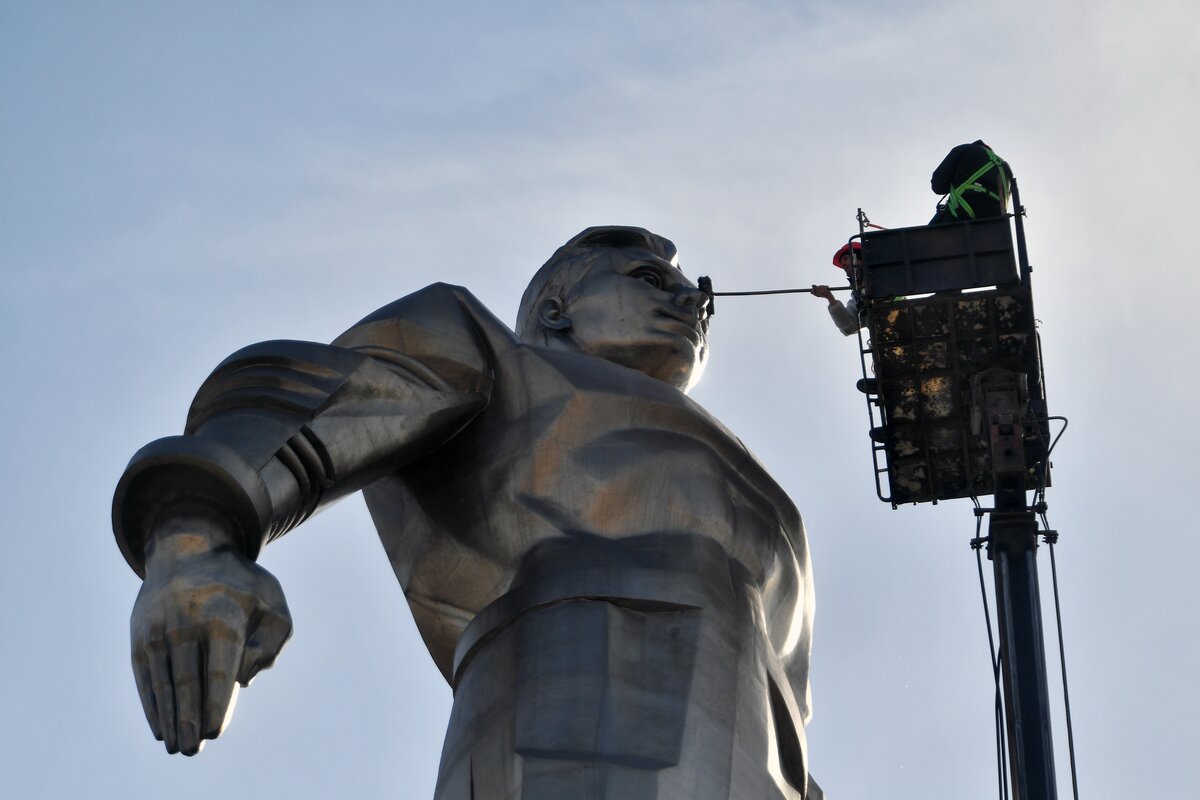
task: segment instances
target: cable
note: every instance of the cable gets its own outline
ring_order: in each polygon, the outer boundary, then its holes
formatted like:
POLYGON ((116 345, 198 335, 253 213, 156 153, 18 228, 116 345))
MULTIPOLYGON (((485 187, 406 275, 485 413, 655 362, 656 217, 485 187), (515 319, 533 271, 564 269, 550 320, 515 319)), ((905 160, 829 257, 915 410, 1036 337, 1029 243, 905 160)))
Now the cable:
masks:
POLYGON ((1008 800, 1009 790, 1007 775, 1007 758, 1003 707, 1001 685, 1001 663, 995 645, 990 618, 990 613, 981 555, 983 540, 980 536, 982 526, 983 512, 976 501, 977 513, 976 537, 972 542, 972 548, 976 551, 977 565, 984 611, 995 690, 994 706, 996 743, 998 792, 1000 800, 1008 800))
POLYGON ((1045 495, 1049 480, 1050 456, 1069 423, 1065 416, 1032 417, 1036 426, 1037 436, 1045 450, 1038 467, 1038 481, 1034 491, 1034 507, 1044 503, 1045 495), (1060 420, 1064 425, 1048 444, 1042 432, 1041 423, 1060 420))
POLYGON ((1057 629, 1061 671, 1063 686, 1063 696, 1067 730, 1070 767, 1074 800, 1079 800, 1072 719, 1070 706, 1063 631, 1060 605, 1054 543, 1057 539, 1057 533, 1051 532, 1045 512, 1040 514, 1046 534, 1044 538, 1049 548, 1052 570, 1052 582, 1057 629))
POLYGON ((1038 435, 1046 449, 1045 453, 1042 458, 1041 469, 1037 488, 1035 490, 1035 503, 1044 502, 1049 476, 1050 455, 1067 428, 1069 423, 1066 416, 1048 416, 1043 418, 1035 418, 1035 423, 1055 421, 1060 421, 1064 424, 1047 446, 1046 439, 1043 435, 1042 437, 1040 423, 1037 429, 1038 435))
POLYGON ((1062 428, 1052 441, 1047 451, 1047 457, 1051 454, 1058 441, 1066 430, 1069 423, 1067 417, 1063 416, 1049 416, 1045 418, 1048 421, 1060 421, 1064 423, 1062 428))

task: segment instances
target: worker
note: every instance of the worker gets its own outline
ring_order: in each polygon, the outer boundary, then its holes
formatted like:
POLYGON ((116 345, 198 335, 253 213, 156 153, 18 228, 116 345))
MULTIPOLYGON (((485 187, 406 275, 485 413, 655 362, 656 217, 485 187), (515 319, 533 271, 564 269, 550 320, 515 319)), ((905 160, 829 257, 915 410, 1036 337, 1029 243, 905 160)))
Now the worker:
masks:
POLYGON ((853 335, 866 324, 866 308, 856 289, 861 276, 862 244, 858 240, 844 245, 833 256, 832 263, 843 271, 854 290, 851 298, 846 304, 835 298, 829 286, 825 285, 813 285, 811 291, 814 296, 827 300, 829 314, 838 329, 846 336, 853 335))
POLYGON ((931 187, 936 194, 945 195, 946 203, 938 205, 938 210, 929 224, 939 224, 1002 216, 1007 213, 1007 200, 1013 175, 1009 165, 980 139, 971 143, 958 145, 949 152, 932 174, 931 187))

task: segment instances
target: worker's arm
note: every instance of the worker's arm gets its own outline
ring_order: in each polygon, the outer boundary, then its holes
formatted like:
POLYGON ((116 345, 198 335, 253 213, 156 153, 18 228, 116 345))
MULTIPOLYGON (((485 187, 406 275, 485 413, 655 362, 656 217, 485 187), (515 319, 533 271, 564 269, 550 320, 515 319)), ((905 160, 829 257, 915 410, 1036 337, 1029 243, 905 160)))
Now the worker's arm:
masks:
POLYGON ((969 147, 969 145, 960 145, 953 148, 946 156, 934 171, 931 178, 931 187, 933 192, 940 195, 950 192, 953 187, 953 179, 958 167, 958 162, 962 156, 964 147, 969 147))
POLYGON ((828 311, 832 320, 845 337, 852 335, 860 329, 861 323, 857 301, 852 298, 850 302, 851 308, 834 297, 829 287, 824 285, 812 285, 812 295, 826 300, 828 304, 828 311))

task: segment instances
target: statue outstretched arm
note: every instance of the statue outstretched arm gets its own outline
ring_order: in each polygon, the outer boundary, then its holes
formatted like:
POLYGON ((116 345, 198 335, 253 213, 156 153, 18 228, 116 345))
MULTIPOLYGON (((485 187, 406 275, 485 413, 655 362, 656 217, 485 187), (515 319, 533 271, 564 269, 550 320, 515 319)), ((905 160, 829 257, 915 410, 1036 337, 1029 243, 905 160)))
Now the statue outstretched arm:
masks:
POLYGON ((291 633, 291 621, 280 584, 254 561, 263 544, 296 526, 314 512, 443 444, 487 405, 492 379, 491 347, 480 331, 478 315, 488 313, 463 290, 439 284, 403 299, 370 316, 330 345, 293 341, 267 342, 243 349, 224 361, 203 384, 190 410, 184 435, 153 441, 135 455, 119 483, 114 500, 113 521, 118 543, 132 568, 144 578, 131 619, 132 656, 135 678, 150 727, 171 752, 196 753, 204 739, 217 736, 232 704, 235 687, 271 664, 291 633))
POLYGON ((492 385, 492 354, 475 318, 487 312, 464 290, 438 283, 381 309, 329 344, 295 341, 270 341, 244 348, 223 361, 202 385, 189 412, 184 435, 156 440, 136 453, 119 482, 114 498, 113 525, 118 544, 133 570, 144 577, 146 544, 155 522, 171 516, 177 504, 202 507, 224 519, 235 538, 235 548, 253 560, 266 542, 281 536, 320 509, 442 445, 486 406, 492 385))

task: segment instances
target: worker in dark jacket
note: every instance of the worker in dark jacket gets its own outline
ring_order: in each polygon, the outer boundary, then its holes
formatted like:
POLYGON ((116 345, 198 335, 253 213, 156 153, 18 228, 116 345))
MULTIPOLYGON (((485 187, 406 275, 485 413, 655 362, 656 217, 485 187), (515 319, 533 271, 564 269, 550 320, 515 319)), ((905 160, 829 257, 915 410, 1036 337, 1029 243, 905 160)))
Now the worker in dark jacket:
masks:
POLYGON ((946 196, 946 203, 938 205, 938 211, 929 224, 939 224, 1006 215, 1009 184, 1013 177, 1010 166, 980 139, 972 143, 958 145, 951 150, 932 174, 931 187, 935 193, 946 196))

